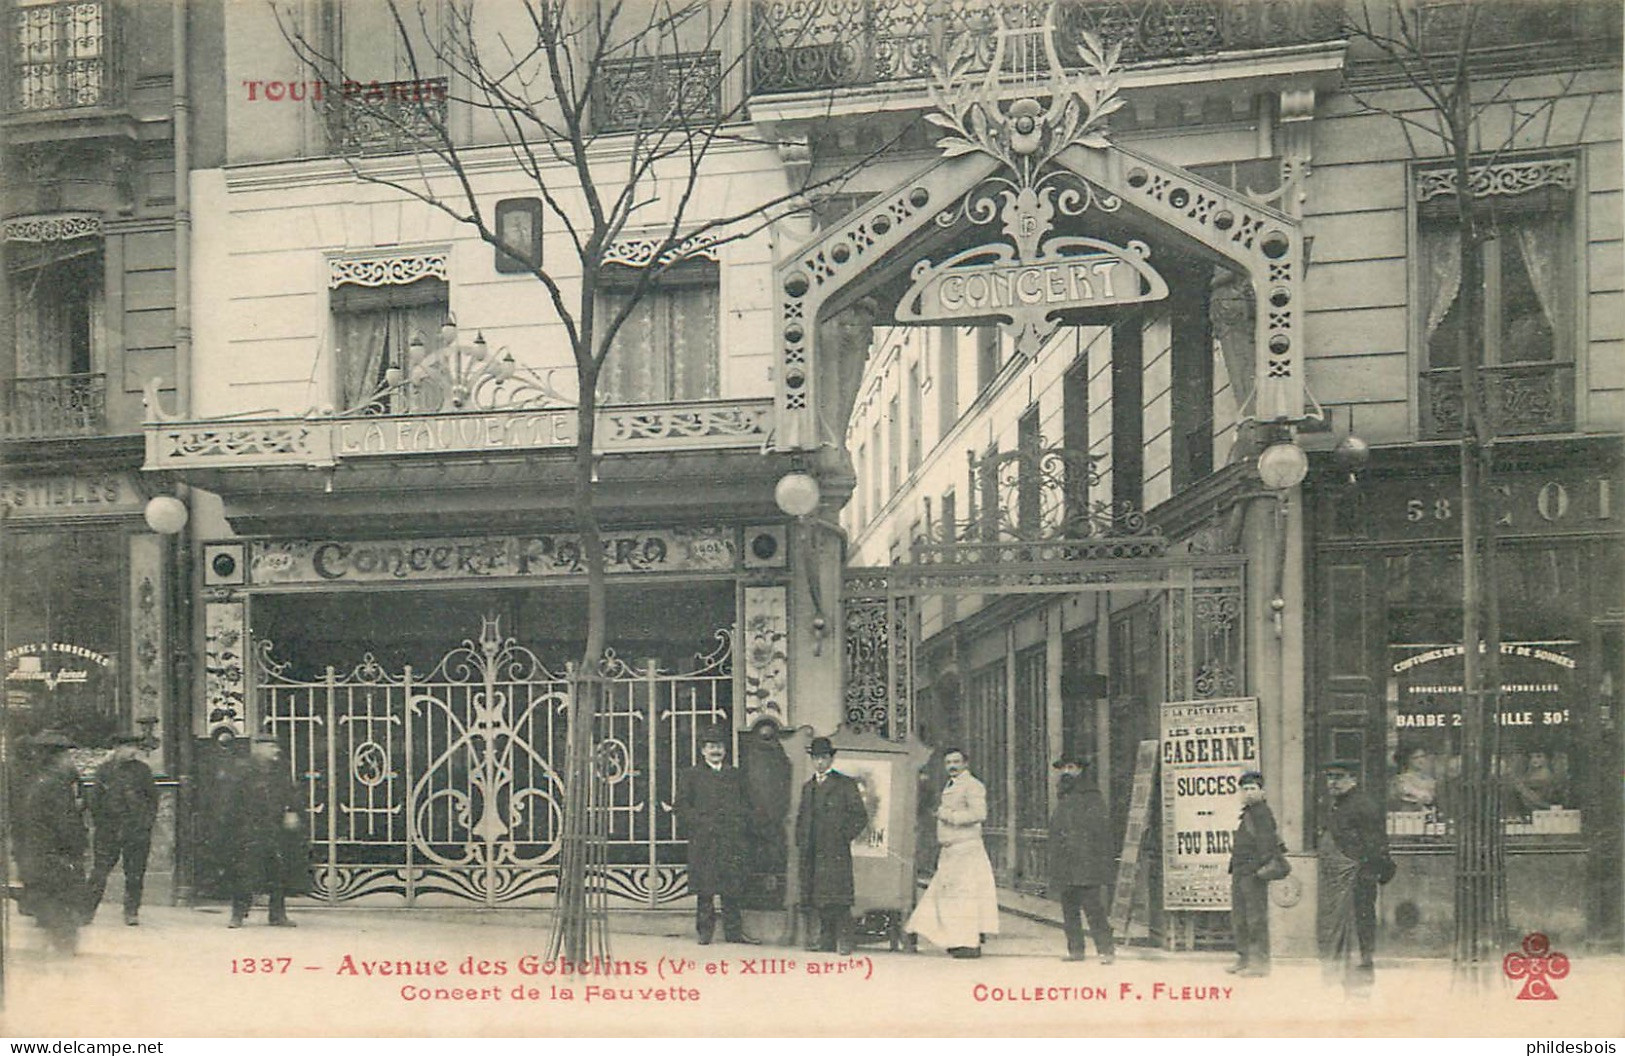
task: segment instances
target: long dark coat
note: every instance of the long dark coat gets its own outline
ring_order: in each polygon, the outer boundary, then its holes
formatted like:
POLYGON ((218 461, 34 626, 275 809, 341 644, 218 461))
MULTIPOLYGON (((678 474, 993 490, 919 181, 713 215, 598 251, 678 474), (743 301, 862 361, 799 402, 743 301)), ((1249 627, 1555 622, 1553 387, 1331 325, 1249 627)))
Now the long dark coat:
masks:
POLYGON ((1096 788, 1086 785, 1074 785, 1060 794, 1050 820, 1047 846, 1050 872, 1048 892, 1051 898, 1059 899, 1065 888, 1071 886, 1097 886, 1112 883, 1115 878, 1115 857, 1110 834, 1110 816, 1104 797, 1096 788))
POLYGON ((304 892, 308 886, 308 848, 303 823, 291 829, 283 823, 287 812, 301 813, 303 803, 298 789, 288 774, 286 761, 264 761, 250 757, 227 785, 223 828, 227 842, 226 867, 228 884, 233 892, 252 893, 280 890, 286 893, 304 892))
POLYGON ((96 823, 99 843, 102 833, 124 832, 132 834, 149 834, 154 825, 158 807, 157 788, 150 768, 139 759, 120 760, 111 759, 97 767, 90 801, 91 813, 96 823))
POLYGON ((744 890, 750 848, 749 827, 751 819, 751 805, 744 775, 736 768, 725 766, 715 770, 703 763, 686 771, 680 779, 677 807, 678 819, 687 837, 689 846, 689 885, 699 897, 738 895, 744 890))
POLYGON ((29 909, 46 925, 77 920, 85 899, 85 856, 89 839, 77 794, 78 776, 73 770, 53 763, 30 782, 19 815, 19 861, 29 909))
POLYGON ((868 816, 856 781, 832 769, 821 786, 814 777, 802 787, 796 827, 796 838, 800 863, 800 902, 805 905, 830 906, 850 906, 854 900, 851 842, 868 826, 868 816))

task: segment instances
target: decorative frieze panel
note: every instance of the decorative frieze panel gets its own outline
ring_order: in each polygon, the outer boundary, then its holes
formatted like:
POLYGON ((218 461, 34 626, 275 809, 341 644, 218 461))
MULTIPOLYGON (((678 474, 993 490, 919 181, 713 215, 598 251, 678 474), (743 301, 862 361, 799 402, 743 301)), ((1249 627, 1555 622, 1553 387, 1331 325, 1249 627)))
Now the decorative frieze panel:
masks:
POLYGON ((788 701, 788 651, 789 637, 787 588, 780 586, 743 588, 743 608, 744 695, 743 726, 748 728, 761 718, 771 719, 781 727, 791 726, 788 701))
MULTIPOLYGON (((1574 158, 1549 158, 1471 167, 1468 176, 1469 191, 1474 198, 1521 195, 1543 187, 1552 187, 1572 191, 1577 185, 1577 164, 1574 158)), ((1442 196, 1455 196, 1458 188, 1458 176, 1454 168, 1431 168, 1417 171, 1415 182, 1416 201, 1423 203, 1442 196)))
POLYGON ((99 213, 73 212, 19 216, 5 220, 3 226, 3 239, 8 242, 29 243, 42 243, 66 241, 81 238, 101 238, 104 233, 102 218, 99 213))
POLYGON ((205 602, 204 697, 203 732, 211 734, 223 727, 240 736, 253 732, 248 729, 246 660, 248 648, 246 606, 242 601, 205 602))
POLYGON ((146 429, 147 452, 145 469, 215 466, 263 467, 277 465, 332 466, 332 426, 301 419, 237 423, 149 424, 146 429))
POLYGON ((449 253, 444 250, 380 256, 334 258, 329 260, 328 289, 348 285, 374 287, 410 284, 423 278, 432 277, 447 281, 449 253))
POLYGON ((166 597, 163 559, 164 543, 157 535, 134 534, 129 537, 131 618, 129 623, 132 691, 131 730, 141 730, 143 721, 150 730, 162 721, 168 692, 164 645, 166 632, 166 597))
POLYGON ((663 449, 686 446, 693 442, 738 440, 757 445, 767 439, 772 429, 772 406, 767 401, 736 401, 685 407, 618 407, 601 410, 596 435, 604 447, 618 450, 663 449))
POLYGON ((640 269, 655 264, 664 265, 683 260, 706 260, 718 263, 719 257, 715 234, 708 233, 688 237, 662 253, 661 248, 666 242, 665 237, 657 235, 620 239, 611 244, 604 256, 604 263, 640 269))
MULTIPOLYGON (((1509 366, 1481 366, 1479 375, 1489 419, 1498 435, 1560 433, 1574 428, 1575 406, 1574 363, 1538 363, 1509 366)), ((1463 410, 1461 378, 1457 368, 1428 371, 1423 376, 1423 435, 1432 438, 1454 438, 1461 434, 1463 410)))

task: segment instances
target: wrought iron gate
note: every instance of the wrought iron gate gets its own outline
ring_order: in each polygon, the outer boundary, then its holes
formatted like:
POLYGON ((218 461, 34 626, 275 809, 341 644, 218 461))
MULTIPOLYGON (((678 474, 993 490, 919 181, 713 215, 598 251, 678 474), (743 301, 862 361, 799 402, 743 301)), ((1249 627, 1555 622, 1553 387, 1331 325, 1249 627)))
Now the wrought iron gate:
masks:
MULTIPOLYGON (((369 653, 347 673, 331 667, 313 681, 289 677, 290 662, 276 659, 272 641, 255 642, 256 689, 267 728, 283 740, 294 778, 306 788, 314 894, 333 902, 369 896, 475 901, 486 905, 540 903, 555 892, 565 794, 562 779, 572 671, 551 671, 532 651, 501 634, 498 618, 484 618, 479 635, 446 654, 425 676, 408 666, 388 672, 369 653)), ((732 630, 718 629, 715 648, 682 674, 660 670, 652 660, 635 667, 610 653, 601 667, 606 689, 596 723, 596 771, 606 791, 609 841, 606 896, 620 903, 656 907, 687 894, 686 845, 677 836, 673 811, 678 773, 698 760, 698 734, 712 722, 729 720, 733 698, 732 630)))

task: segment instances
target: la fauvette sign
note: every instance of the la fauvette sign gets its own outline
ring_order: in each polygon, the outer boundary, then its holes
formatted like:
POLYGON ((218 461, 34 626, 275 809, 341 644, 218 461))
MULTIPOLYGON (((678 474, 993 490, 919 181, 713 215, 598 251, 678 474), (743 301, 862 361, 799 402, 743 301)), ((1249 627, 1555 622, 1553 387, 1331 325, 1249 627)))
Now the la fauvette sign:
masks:
POLYGON ((1030 330, 1041 337, 1054 331, 1056 318, 1063 312, 1162 299, 1169 293, 1165 281, 1148 263, 1149 249, 1141 242, 1132 242, 1125 249, 1097 239, 1078 236, 1049 238, 1041 256, 1022 260, 1011 245, 991 244, 962 251, 937 264, 921 260, 911 272, 911 285, 895 313, 900 322, 952 323, 991 318, 1003 319, 1023 335, 1030 330))

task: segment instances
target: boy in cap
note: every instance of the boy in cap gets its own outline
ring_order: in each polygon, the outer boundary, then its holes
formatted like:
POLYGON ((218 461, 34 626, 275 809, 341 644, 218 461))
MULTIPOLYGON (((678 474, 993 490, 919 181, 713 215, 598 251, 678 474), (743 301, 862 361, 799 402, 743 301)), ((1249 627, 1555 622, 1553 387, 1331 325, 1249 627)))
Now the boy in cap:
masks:
POLYGON ((1115 949, 1104 898, 1105 886, 1113 881, 1115 856, 1111 845, 1109 812, 1103 796, 1085 777, 1087 765, 1080 755, 1067 753, 1051 765, 1059 775, 1057 803, 1049 822, 1048 847, 1050 871, 1048 894, 1061 902, 1068 952, 1065 961, 1081 961, 1087 958, 1082 917, 1087 914, 1089 931, 1102 964, 1113 964, 1115 949))
POLYGON ((1245 976, 1262 976, 1269 973, 1270 951, 1268 925, 1268 882, 1256 875, 1281 846, 1273 813, 1265 800, 1263 774, 1254 770, 1244 772, 1238 780, 1244 806, 1233 839, 1229 871, 1231 875, 1231 917, 1237 960, 1227 971, 1245 976))
POLYGON ((117 736, 112 755, 96 769, 89 805, 95 826, 94 864, 88 884, 85 922, 90 922, 99 907, 111 869, 122 860, 125 880, 123 907, 125 925, 137 925, 158 799, 153 773, 136 754, 144 739, 134 733, 117 736))
POLYGON ((717 916, 714 900, 720 896, 725 940, 735 943, 755 944, 759 941, 745 934, 739 901, 744 892, 749 848, 750 799, 742 772, 725 764, 731 734, 727 727, 715 723, 701 734, 701 762, 683 774, 678 788, 677 816, 687 835, 689 850, 689 883, 696 897, 696 929, 699 945, 709 945, 713 940, 717 916))
POLYGON ((850 845, 868 825, 869 819, 856 781, 832 768, 836 751, 829 737, 814 737, 808 748, 814 775, 802 786, 795 837, 800 859, 800 902, 807 920, 807 948, 849 955, 853 949, 851 910, 854 900, 853 865, 850 845))

